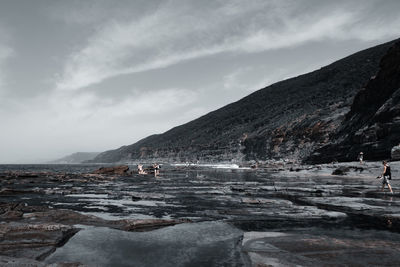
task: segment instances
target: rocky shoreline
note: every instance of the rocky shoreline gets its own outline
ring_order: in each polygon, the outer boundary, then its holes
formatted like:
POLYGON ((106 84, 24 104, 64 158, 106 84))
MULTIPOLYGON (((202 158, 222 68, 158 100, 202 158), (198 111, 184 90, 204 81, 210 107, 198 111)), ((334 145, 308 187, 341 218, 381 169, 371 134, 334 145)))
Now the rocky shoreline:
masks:
MULTIPOLYGON (((380 180, 375 179, 381 170, 380 162, 367 162, 362 165, 358 163, 343 163, 305 166, 289 164, 279 164, 267 167, 214 169, 197 166, 171 166, 163 169, 158 179, 151 175, 114 175, 90 172, 80 173, 21 171, 7 171, 1 173, 0 208, 0 264, 8 264, 34 266, 75 266, 90 264, 80 260, 54 262, 48 263, 43 260, 70 242, 71 238, 82 229, 82 225, 130 232, 143 231, 151 233, 156 229, 176 229, 168 227, 181 224, 197 226, 204 222, 223 222, 241 231, 242 244, 233 248, 240 257, 233 257, 230 263, 236 266, 279 263, 288 265, 301 262, 306 266, 314 265, 323 260, 319 254, 311 257, 295 251, 300 244, 312 251, 313 242, 306 241, 312 237, 320 242, 325 256, 332 255, 328 262, 340 263, 333 260, 332 244, 327 241, 336 231, 342 235, 340 240, 348 242, 346 246, 340 246, 343 250, 361 238, 365 241, 363 235, 374 235, 374 240, 394 254, 391 242, 400 243, 396 238, 400 231, 400 181, 399 177, 400 163, 392 162, 393 178, 392 183, 395 193, 379 192, 380 180), (345 170, 339 175, 331 174, 339 169, 345 170), (281 252, 272 257, 269 253, 275 250, 281 252), (255 250, 255 240, 262 240, 255 250), (349 229, 357 229, 357 236, 349 229), (306 236, 304 230, 309 229, 306 236)), ((365 257, 374 261, 378 256, 370 253, 368 246, 357 243, 360 251, 371 254, 365 257)), ((400 264, 400 257, 396 256, 392 261, 400 264)), ((342 264, 350 260, 342 258, 342 264)))

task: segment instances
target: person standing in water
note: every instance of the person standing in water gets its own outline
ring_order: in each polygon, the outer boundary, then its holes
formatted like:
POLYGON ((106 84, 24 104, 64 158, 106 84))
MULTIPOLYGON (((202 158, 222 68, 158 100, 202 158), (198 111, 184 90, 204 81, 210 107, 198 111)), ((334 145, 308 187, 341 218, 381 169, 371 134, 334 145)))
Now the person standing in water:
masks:
POLYGON ((363 152, 360 152, 358 157, 360 164, 363 164, 363 152))
POLYGON ((387 161, 383 161, 382 163, 384 167, 383 170, 382 175, 379 177, 377 178, 382 178, 382 186, 381 191, 385 191, 384 190, 385 185, 387 185, 391 193, 393 194, 393 191, 391 186, 389 182, 390 179, 391 181, 391 170, 389 164, 388 165, 387 161))
POLYGON ((143 169, 143 165, 139 164, 138 167, 138 174, 147 174, 143 169))
POLYGON ((158 176, 160 171, 159 172, 160 168, 159 164, 155 163, 153 164, 154 174, 156 178, 158 176))

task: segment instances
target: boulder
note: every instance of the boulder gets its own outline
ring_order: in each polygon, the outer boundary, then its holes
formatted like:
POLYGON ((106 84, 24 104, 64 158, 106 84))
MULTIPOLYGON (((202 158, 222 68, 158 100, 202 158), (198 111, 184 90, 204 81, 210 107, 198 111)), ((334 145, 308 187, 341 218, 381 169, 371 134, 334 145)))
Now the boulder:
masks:
POLYGON ((350 168, 346 166, 342 166, 336 169, 332 172, 332 175, 346 175, 350 170, 350 168))
POLYGON ((128 173, 129 167, 125 165, 119 165, 121 166, 107 167, 102 167, 99 169, 93 172, 94 174, 98 174, 115 175, 128 175, 128 173))
POLYGON ((394 160, 400 160, 400 145, 396 146, 394 146, 391 151, 391 159, 394 160))

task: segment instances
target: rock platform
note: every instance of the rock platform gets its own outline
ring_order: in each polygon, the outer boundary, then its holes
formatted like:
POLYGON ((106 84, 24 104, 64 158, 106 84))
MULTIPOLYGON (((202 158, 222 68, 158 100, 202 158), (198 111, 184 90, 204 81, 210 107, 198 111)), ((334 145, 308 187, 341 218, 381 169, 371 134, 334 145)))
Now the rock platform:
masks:
MULTIPOLYGON (((43 261, 68 243, 84 225, 117 231, 162 231, 178 224, 191 224, 195 228, 205 222, 220 222, 231 226, 241 232, 241 245, 226 247, 236 251, 230 266, 291 266, 295 264, 306 266, 320 266, 321 262, 327 265, 357 265, 361 261, 363 266, 378 263, 382 255, 391 259, 391 264, 399 265, 400 257, 396 249, 400 240, 400 164, 395 162, 391 164, 394 178, 391 182, 395 193, 379 192, 381 181, 376 179, 381 170, 381 163, 369 162, 362 165, 358 163, 346 163, 315 166, 290 166, 253 169, 242 168, 226 169, 213 169, 193 166, 164 168, 158 178, 151 175, 109 176, 103 174, 81 173, 13 171, 1 172, 0 209, 0 248, 1 260, 14 259, 43 261), (349 170, 343 175, 332 175, 333 170, 344 166, 349 170), (346 253, 354 256, 345 257, 346 253)), ((89 264, 81 260, 60 257, 58 263, 67 262, 79 264, 89 264)), ((207 266, 218 266, 214 260, 207 266)), ((390 264, 385 259, 381 265, 390 264)), ((198 233, 200 240, 204 234, 198 233)))

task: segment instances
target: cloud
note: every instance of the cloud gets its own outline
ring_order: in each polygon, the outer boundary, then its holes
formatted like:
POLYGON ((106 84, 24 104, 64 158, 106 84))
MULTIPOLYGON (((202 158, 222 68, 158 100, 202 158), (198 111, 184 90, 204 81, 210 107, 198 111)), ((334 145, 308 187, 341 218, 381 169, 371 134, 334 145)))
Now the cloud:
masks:
MULTIPOLYGON (((153 12, 128 22, 115 19, 108 21, 92 36, 82 48, 71 54, 65 65, 64 71, 57 83, 57 88, 63 90, 76 90, 98 83, 106 79, 120 75, 141 72, 166 67, 184 61, 226 52, 243 53, 254 53, 269 50, 301 45, 306 42, 328 39, 349 39, 374 40, 389 36, 394 36, 399 33, 400 19, 396 17, 392 20, 388 19, 386 27, 382 30, 381 25, 372 25, 360 14, 366 10, 358 10, 353 6, 344 4, 327 6, 322 4, 320 9, 312 10, 306 15, 296 15, 296 9, 307 2, 301 1, 252 1, 243 5, 243 1, 233 1, 226 4, 222 1, 202 6, 196 5, 196 1, 168 1, 153 12)), ((366 1, 367 5, 371 6, 375 1, 366 1)))
POLYGON ((5 45, 1 44, 0 45, 0 62, 2 62, 2 63, 7 59, 13 54, 13 50, 9 47, 5 45))
POLYGON ((108 121, 112 120, 144 116, 148 117, 159 114, 165 115, 171 112, 191 104, 196 98, 196 93, 182 89, 172 88, 167 88, 162 91, 154 92, 148 92, 137 93, 141 90, 136 89, 129 95, 125 95, 124 98, 118 99, 104 98, 96 95, 95 92, 88 92, 82 91, 81 93, 59 92, 55 92, 52 96, 48 97, 52 112, 52 114, 58 116, 58 120, 69 120, 71 123, 89 121, 93 120, 100 121, 108 121))
POLYGON ((41 8, 47 16, 56 21, 61 21, 69 25, 88 26, 101 23, 107 20, 111 17, 118 17, 122 19, 136 17, 145 13, 149 10, 156 8, 161 0, 154 0, 150 1, 146 0, 137 0, 133 1, 129 0, 118 0, 118 3, 107 0, 87 0, 83 1, 79 0, 71 0, 67 1, 52 1, 41 8))
MULTIPOLYGON (((12 48, 5 44, 0 43, 0 96, 1 96, 4 90, 4 88, 6 85, 6 79, 5 74, 6 72, 5 67, 6 61, 14 55, 14 52, 12 48)), ((0 36, 2 36, 1 31, 0 32, 0 36)), ((1 37, 0 39, 1 41, 1 37)))
POLYGON ((0 162, 41 162, 59 157, 77 151, 102 151, 136 141, 151 134, 158 133, 165 131, 176 125, 184 123, 196 116, 200 115, 205 111, 191 105, 197 100, 197 94, 180 88, 168 88, 157 93, 147 92, 137 93, 140 89, 132 90, 132 94, 119 100, 113 99, 105 99, 92 92, 80 91, 82 92, 56 91, 48 95, 25 100, 22 106, 18 108, 18 112, 0 110, 3 127, 0 133, 0 148, 8 153, 0 154, 0 162))
POLYGON ((46 31, 51 38, 26 43, 26 38, 16 38, 9 43, 0 30, 0 82, 11 87, 2 98, 0 84, 0 118, 3 126, 0 132, 1 161, 6 162, 10 159, 28 158, 37 160, 38 153, 53 158, 77 151, 100 151, 132 143, 147 135, 162 132, 241 98, 250 92, 287 77, 320 67, 325 60, 332 61, 344 55, 398 36, 400 27, 399 1, 356 0, 352 1, 288 0, 233 0, 229 1, 219 0, 162 0, 146 1, 71 0, 67 1, 40 1, 34 4, 40 12, 29 12, 16 20, 14 14, 5 8, 1 10, 10 14, 8 24, 14 26, 15 36, 37 36, 39 25, 53 25, 46 31), (338 45, 333 52, 327 46, 337 41, 338 45), (17 53, 12 65, 6 62, 17 53), (50 80, 44 87, 41 77, 50 80), (43 7, 56 4, 50 10, 43 7), (21 94, 10 94, 20 89, 21 94), (314 54, 319 49, 319 58, 314 54), (38 68, 36 73, 31 66, 38 68))

